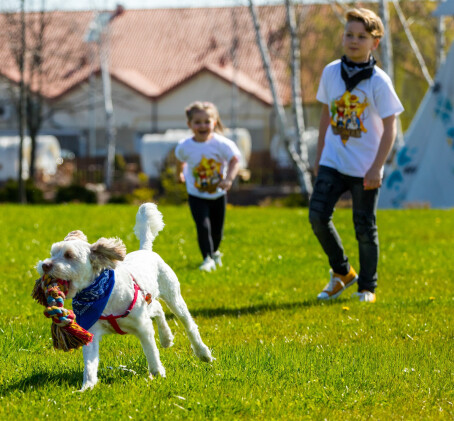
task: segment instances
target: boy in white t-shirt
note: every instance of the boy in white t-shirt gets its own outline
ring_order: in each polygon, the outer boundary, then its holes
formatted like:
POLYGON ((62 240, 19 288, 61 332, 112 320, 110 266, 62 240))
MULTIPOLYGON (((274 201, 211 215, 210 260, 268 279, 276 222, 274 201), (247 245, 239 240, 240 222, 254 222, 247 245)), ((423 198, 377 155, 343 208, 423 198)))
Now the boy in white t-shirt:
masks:
POLYGON ((367 9, 351 9, 346 14, 346 24, 343 36, 344 57, 325 66, 316 98, 323 104, 319 130, 317 153, 314 170, 317 177, 309 207, 309 218, 314 232, 328 258, 331 269, 329 282, 318 296, 319 299, 332 299, 337 297, 348 287, 358 281, 358 296, 360 301, 376 302, 375 289, 377 285, 378 243, 376 216, 378 196, 383 174, 383 166, 392 147, 396 134, 396 116, 404 110, 387 74, 375 65, 375 60, 371 54, 378 46, 384 30, 381 20, 375 13, 367 9), (335 204, 345 191, 351 192, 354 225, 359 248, 359 275, 355 272, 344 252, 341 240, 332 221, 335 204))
POLYGON ((210 272, 222 264, 219 246, 222 239, 227 199, 226 192, 230 189, 239 169, 240 151, 234 142, 222 136, 223 126, 216 106, 209 102, 195 102, 186 107, 187 125, 193 132, 193 137, 181 140, 176 147, 175 154, 180 163, 179 173, 180 181, 185 182, 188 194, 190 210, 196 225, 198 242, 200 250, 204 259, 199 268, 203 271, 210 272))

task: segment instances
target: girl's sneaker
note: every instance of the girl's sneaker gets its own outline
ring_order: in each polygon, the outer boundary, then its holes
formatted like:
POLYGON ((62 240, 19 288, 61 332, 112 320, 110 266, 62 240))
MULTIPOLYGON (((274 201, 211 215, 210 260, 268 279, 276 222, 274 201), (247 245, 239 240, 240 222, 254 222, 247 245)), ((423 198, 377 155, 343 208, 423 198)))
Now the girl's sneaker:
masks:
POLYGON ((203 262, 199 267, 199 268, 201 271, 210 272, 214 270, 216 270, 216 265, 214 260, 209 256, 207 256, 203 262))
POLYGON ((213 259, 214 261, 217 266, 222 267, 222 258, 223 254, 218 250, 213 255, 213 259))
POLYGON ((362 302, 366 302, 373 303, 376 301, 376 297, 375 293, 372 292, 367 290, 362 290, 362 291, 354 293, 353 296, 355 296, 359 297, 359 301, 362 302))

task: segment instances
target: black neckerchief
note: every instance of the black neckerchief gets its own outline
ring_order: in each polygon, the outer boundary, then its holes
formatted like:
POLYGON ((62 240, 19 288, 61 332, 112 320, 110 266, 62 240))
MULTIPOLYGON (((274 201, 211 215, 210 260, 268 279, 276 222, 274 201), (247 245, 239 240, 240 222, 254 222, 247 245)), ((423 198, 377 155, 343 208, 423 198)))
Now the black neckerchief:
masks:
POLYGON ((345 82, 347 91, 351 92, 361 81, 369 78, 372 76, 374 68, 376 61, 371 54, 369 61, 364 63, 355 63, 351 61, 344 55, 341 59, 341 74, 342 78, 345 82))

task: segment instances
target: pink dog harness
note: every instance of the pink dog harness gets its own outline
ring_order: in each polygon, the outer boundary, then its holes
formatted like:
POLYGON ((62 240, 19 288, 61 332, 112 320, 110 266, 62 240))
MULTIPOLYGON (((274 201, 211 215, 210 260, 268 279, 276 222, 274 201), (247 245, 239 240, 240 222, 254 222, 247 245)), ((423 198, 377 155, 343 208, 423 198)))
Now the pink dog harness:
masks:
MULTIPOLYGON (((104 316, 102 315, 98 318, 101 320, 107 320, 111 325, 117 333, 123 335, 128 333, 123 331, 122 331, 117 322, 117 319, 127 317, 130 313, 134 307, 137 301, 138 295, 140 288, 138 284, 134 282, 134 297, 130 305, 124 314, 115 316, 111 314, 112 315, 104 316)), ((145 301, 149 304, 151 303, 151 294, 145 294, 144 297, 145 301)))

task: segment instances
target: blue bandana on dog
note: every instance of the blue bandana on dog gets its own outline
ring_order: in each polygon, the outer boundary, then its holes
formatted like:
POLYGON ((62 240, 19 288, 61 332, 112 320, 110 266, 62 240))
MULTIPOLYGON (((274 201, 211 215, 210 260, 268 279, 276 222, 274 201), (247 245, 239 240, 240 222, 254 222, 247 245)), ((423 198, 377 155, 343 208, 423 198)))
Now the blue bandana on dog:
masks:
POLYGON ((96 279, 93 284, 76 294, 72 302, 73 310, 76 316, 76 320, 78 324, 88 331, 97 321, 101 315, 107 303, 113 289, 115 282, 114 270, 109 269, 105 269, 96 279))

